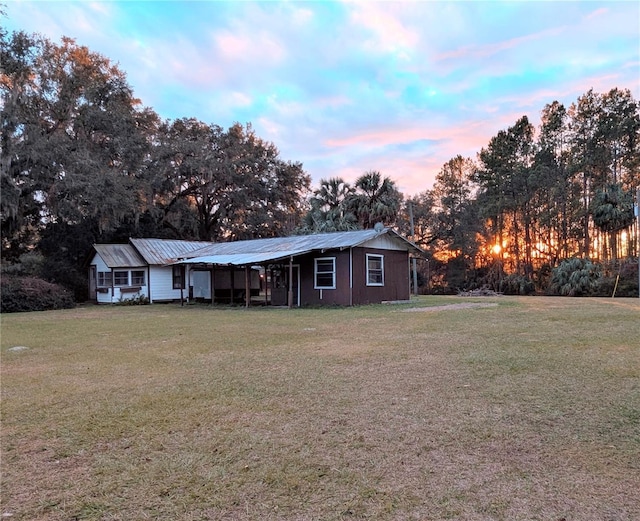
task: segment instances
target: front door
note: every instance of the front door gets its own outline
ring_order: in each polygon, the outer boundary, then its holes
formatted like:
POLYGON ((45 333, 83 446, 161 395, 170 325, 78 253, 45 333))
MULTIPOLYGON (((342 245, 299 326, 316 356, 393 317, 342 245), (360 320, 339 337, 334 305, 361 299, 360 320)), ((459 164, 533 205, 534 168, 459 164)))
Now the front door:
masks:
MULTIPOLYGON (((288 299, 289 297, 289 265, 280 265, 272 268, 271 273, 271 304, 275 306, 285 306, 289 305, 288 299)), ((292 276, 292 306, 295 307, 299 306, 300 298, 300 284, 299 265, 293 265, 292 276)))

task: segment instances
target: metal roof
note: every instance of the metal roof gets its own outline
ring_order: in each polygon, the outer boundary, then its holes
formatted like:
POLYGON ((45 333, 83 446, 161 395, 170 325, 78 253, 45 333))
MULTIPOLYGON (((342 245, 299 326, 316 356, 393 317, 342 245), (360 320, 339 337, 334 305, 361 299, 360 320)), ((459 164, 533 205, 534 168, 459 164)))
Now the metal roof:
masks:
POLYGON ((214 244, 210 242, 159 239, 131 238, 130 243, 140 254, 149 265, 164 265, 174 262, 179 259, 184 258, 190 253, 200 249, 207 245, 214 244))
POLYGON ((95 244, 94 248, 96 252, 102 259, 109 268, 140 267, 145 266, 147 264, 134 247, 128 244, 95 244))
POLYGON ((367 230, 327 233, 277 238, 260 239, 211 244, 186 254, 180 264, 191 264, 198 263, 224 265, 247 265, 279 260, 308 253, 312 251, 324 251, 349 248, 361 245, 386 233, 390 239, 399 244, 405 249, 415 254, 422 254, 422 250, 390 229, 378 230, 367 230))
POLYGON ((184 260, 178 262, 175 264, 212 264, 220 266, 237 266, 256 265, 267 262, 271 262, 288 258, 293 255, 299 255, 301 252, 293 251, 284 251, 282 252, 265 252, 259 253, 227 254, 202 256, 184 260))

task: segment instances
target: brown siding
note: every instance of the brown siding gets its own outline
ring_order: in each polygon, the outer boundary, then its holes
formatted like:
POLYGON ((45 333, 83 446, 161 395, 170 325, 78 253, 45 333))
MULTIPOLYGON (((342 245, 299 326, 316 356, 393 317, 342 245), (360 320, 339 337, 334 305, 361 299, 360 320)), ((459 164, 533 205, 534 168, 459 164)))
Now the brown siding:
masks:
POLYGON ((329 305, 339 305, 343 306, 374 303, 390 300, 406 300, 410 299, 409 256, 407 251, 386 250, 367 248, 353 248, 352 252, 353 274, 353 290, 350 288, 350 250, 310 254, 297 259, 300 266, 300 283, 301 305, 306 306, 329 305), (336 290, 321 290, 314 289, 314 259, 324 257, 336 257, 336 290), (366 286, 366 257, 367 253, 382 255, 384 259, 384 286, 366 286), (353 300, 351 297, 353 291, 353 300))
POLYGON ((342 251, 332 251, 313 254, 299 258, 301 271, 301 305, 305 306, 328 305, 337 305, 346 306, 350 305, 349 266, 349 250, 342 251), (332 290, 326 289, 322 290, 314 289, 314 258, 336 257, 336 289, 332 290))
POLYGON ((410 299, 409 256, 408 251, 385 250, 366 248, 354 248, 353 253, 354 279, 353 283, 354 287, 353 298, 354 304, 378 303, 383 301, 406 300, 410 299), (366 286, 366 253, 382 255, 384 259, 384 286, 366 286))

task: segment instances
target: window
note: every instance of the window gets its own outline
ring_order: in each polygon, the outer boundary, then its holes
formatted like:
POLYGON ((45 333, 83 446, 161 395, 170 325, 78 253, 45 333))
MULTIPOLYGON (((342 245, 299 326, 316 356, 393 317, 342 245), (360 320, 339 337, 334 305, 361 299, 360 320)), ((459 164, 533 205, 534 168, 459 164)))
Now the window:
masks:
POLYGON ((110 272, 98 272, 97 275, 97 283, 98 287, 111 287, 112 283, 112 273, 110 272))
POLYGON ((114 285, 117 286, 128 286, 129 284, 129 272, 127 271, 115 271, 113 272, 114 280, 114 285))
POLYGON ((145 284, 145 272, 141 270, 136 270, 131 272, 131 285, 134 286, 144 286, 145 284))
POLYGON ((185 284, 185 267, 182 265, 173 266, 173 289, 184 289, 185 287, 184 282, 185 284))
POLYGON ((315 289, 335 289, 336 285, 335 258, 321 258, 315 259, 314 275, 315 289))
POLYGON ((366 254, 367 274, 367 286, 384 286, 384 257, 381 255, 366 254))

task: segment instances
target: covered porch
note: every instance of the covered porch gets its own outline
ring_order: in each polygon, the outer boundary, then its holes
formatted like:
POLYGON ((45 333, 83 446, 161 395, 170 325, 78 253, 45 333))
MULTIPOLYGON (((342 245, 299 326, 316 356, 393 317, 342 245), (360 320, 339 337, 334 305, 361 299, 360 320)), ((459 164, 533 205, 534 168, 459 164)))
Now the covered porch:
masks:
POLYGON ((184 269, 189 301, 196 301, 234 305, 255 306, 267 306, 265 305, 296 307, 300 305, 300 269, 292 254, 283 259, 281 253, 275 256, 262 254, 256 255, 219 255, 179 260, 173 267, 184 269))

